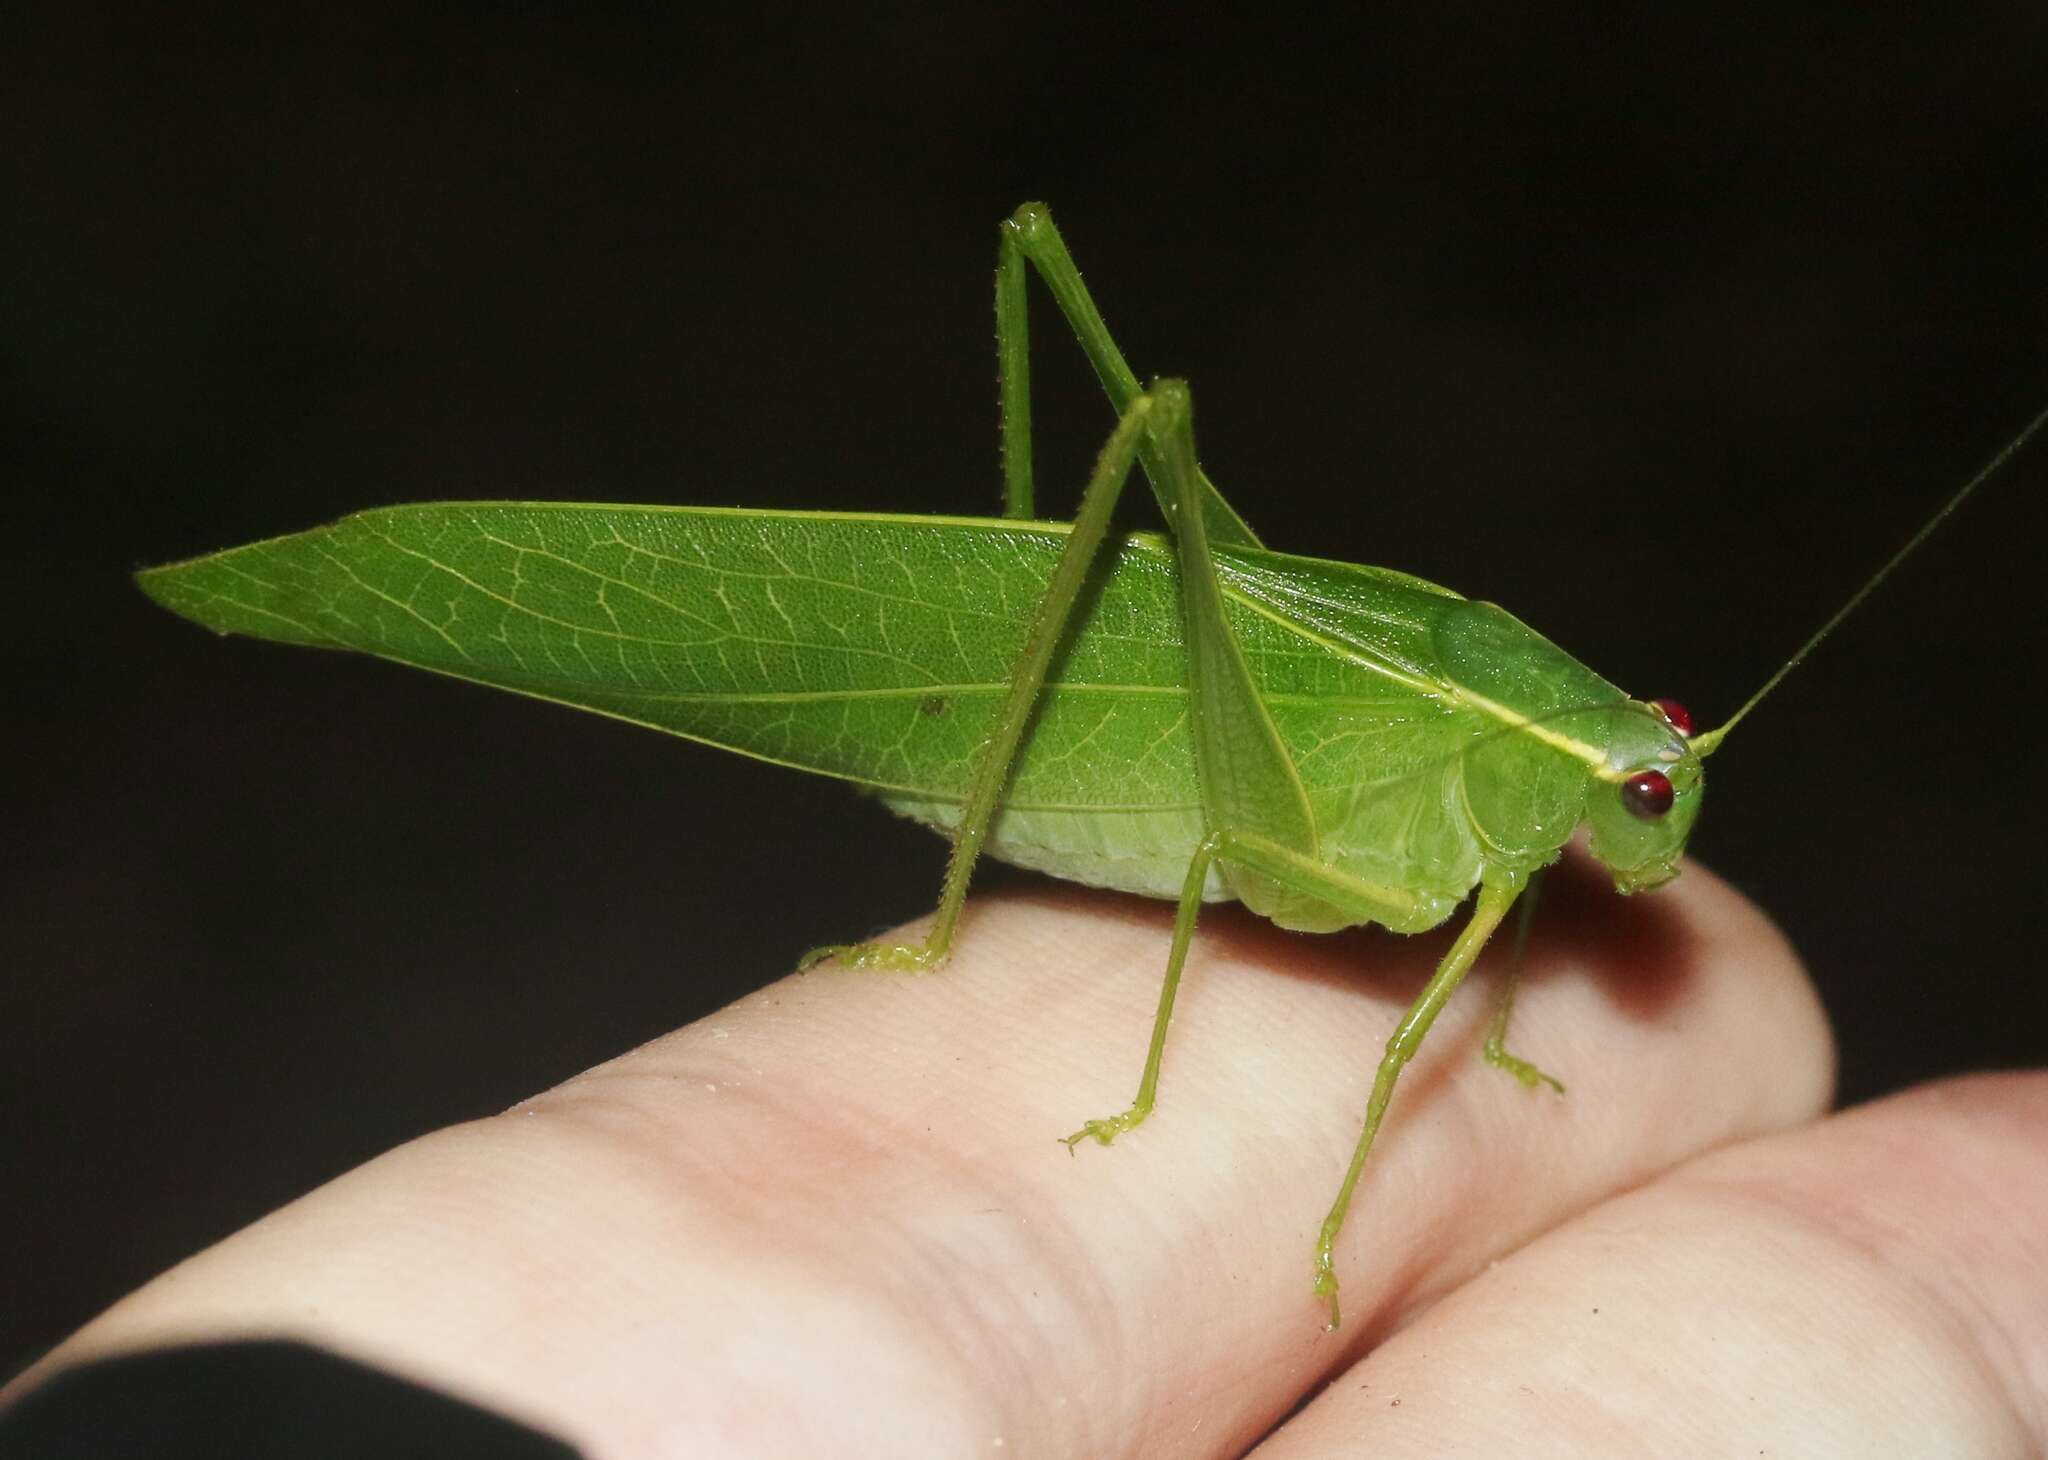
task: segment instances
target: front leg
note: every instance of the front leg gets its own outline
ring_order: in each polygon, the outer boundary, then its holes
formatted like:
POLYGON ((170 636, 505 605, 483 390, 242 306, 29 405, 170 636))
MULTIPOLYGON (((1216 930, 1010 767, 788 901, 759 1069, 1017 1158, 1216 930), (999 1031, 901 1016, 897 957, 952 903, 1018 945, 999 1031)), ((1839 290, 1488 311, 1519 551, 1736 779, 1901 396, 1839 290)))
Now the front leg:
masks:
POLYGON ((1482 1051, 1483 1060, 1511 1075, 1526 1087, 1533 1089, 1547 1083, 1559 1094, 1564 1094, 1564 1085, 1532 1063, 1513 1054, 1505 1046, 1530 934, 1539 900, 1542 875, 1539 871, 1530 875, 1528 887, 1520 902, 1515 936, 1509 966, 1503 978, 1494 1013, 1482 1051))

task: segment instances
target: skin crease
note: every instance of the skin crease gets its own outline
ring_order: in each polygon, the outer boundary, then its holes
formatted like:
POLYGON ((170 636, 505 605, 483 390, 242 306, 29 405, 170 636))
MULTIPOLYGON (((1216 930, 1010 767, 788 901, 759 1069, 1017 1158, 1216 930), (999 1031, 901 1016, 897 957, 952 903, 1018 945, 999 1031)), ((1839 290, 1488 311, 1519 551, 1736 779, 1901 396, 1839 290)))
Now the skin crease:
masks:
POLYGON ((1141 1061, 1170 926, 1163 904, 1065 890, 976 901, 944 974, 794 976, 498 1116, 428 1135, 365 1165, 177 1267, 88 1325, 9 1392, 66 1363, 150 1343, 267 1332, 305 1337, 470 1396, 565 1437, 594 1457, 1039 1454, 1084 1456, 2040 1454, 2048 1421, 2048 1076, 1952 1081, 1822 1121, 1833 1070, 1829 1033, 1795 956, 1757 910, 1697 866, 1657 895, 1621 900, 1574 861, 1547 885, 1510 1046, 1566 1080, 1569 1096, 1527 1090, 1476 1059, 1500 955, 1481 964, 1404 1077, 1338 1251, 1346 1324, 1331 1336, 1310 1290, 1312 1241, 1349 1151, 1379 1048, 1450 934, 1290 936, 1228 908, 1209 911, 1192 955, 1154 1118, 1111 1148, 1068 1153, 1054 1138, 1127 1102, 1141 1061))

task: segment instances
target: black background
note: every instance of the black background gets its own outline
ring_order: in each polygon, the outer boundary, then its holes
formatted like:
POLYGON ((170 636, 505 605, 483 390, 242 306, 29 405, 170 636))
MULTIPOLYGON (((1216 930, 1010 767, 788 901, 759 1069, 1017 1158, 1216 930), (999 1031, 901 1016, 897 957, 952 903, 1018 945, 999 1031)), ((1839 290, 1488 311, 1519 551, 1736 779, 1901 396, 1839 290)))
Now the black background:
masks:
MULTIPOLYGON (((1618 683, 1722 718, 1924 515, 2048 401, 2048 26, 2038 5, 1965 7, 1963 17, 1561 21, 1507 7, 1354 18, 1043 4, 1023 20, 872 5, 854 19, 771 5, 711 18, 528 6, 400 19, 131 18, 78 6, 24 36, 10 61, 0 316, 6 422, 4 880, 0 880, 0 1366, 24 1359, 152 1272, 381 1149, 439 1124, 488 1113, 784 973, 799 950, 928 910, 942 848, 826 782, 369 661, 210 638, 147 605, 129 570, 405 499, 480 496, 978 512, 998 506, 989 284, 995 221, 1028 196, 1051 202, 1136 369, 1191 377, 1209 471, 1274 546, 1401 567, 1505 604, 1618 683)), ((1693 848, 1770 908, 1806 952, 1841 1030, 1845 1096, 2048 1055, 2030 929, 2042 822, 2034 760, 2044 448, 1989 490, 1728 745, 1693 848)), ((1064 511, 1111 420, 1049 311, 1039 317, 1040 473, 1048 511, 1064 511)))

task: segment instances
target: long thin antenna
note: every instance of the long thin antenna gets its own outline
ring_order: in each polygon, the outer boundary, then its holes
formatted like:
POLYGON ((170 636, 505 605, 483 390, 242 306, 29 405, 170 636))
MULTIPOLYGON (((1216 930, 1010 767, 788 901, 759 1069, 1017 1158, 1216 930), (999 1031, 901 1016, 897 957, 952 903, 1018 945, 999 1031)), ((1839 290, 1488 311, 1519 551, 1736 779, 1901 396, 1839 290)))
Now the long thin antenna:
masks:
POLYGON ((2048 421, 2048 410, 2043 410, 1916 531, 1910 539, 1899 549, 1721 726, 1695 737, 1690 744, 1697 755, 1704 757, 1717 749, 1724 737, 1830 634, 1983 483, 1999 471, 2048 421))

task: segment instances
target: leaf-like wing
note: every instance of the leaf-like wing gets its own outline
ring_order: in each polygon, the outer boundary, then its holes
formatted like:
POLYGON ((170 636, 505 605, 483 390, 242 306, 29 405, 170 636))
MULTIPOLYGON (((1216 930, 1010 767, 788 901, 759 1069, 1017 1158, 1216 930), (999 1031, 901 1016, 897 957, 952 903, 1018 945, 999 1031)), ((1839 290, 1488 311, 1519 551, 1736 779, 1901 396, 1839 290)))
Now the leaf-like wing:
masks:
MULTIPOLYGON (((1064 536, 1063 526, 1002 520, 483 501, 394 507, 139 574, 142 587, 171 610, 220 631, 362 652, 651 726, 784 764, 938 802, 958 797, 1064 536)), ((1081 623, 1062 653, 1006 804, 1016 811, 1194 808, 1177 577, 1165 542, 1143 533, 1118 545, 1081 604, 1081 623)), ((1217 555, 1234 630, 1315 795, 1341 794, 1360 769, 1349 757, 1313 754, 1316 744, 1371 743, 1365 724, 1424 710, 1412 679, 1432 611, 1460 600, 1398 575, 1225 549, 1217 555), (1334 612, 1328 577, 1345 574, 1346 641, 1289 617, 1288 565, 1300 565, 1317 594, 1310 616, 1334 612)))

